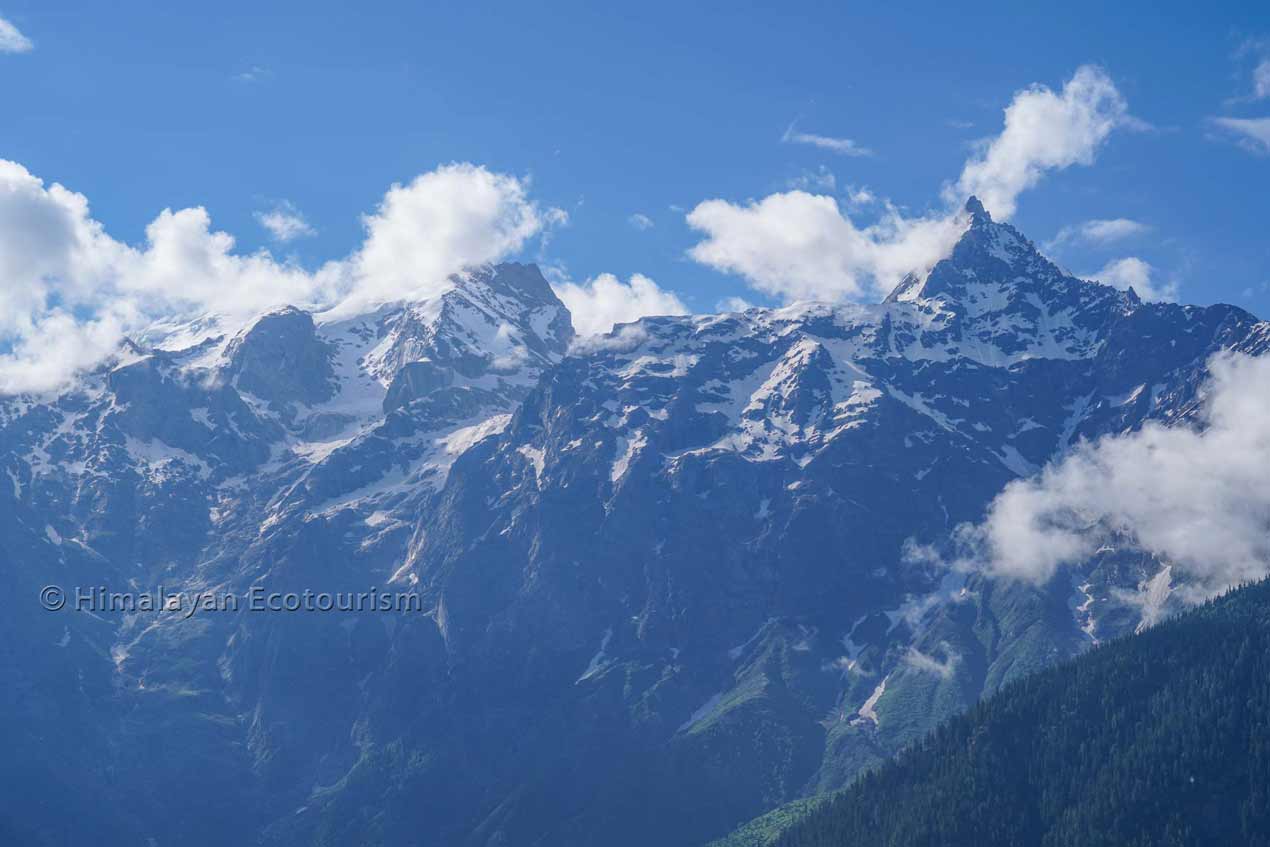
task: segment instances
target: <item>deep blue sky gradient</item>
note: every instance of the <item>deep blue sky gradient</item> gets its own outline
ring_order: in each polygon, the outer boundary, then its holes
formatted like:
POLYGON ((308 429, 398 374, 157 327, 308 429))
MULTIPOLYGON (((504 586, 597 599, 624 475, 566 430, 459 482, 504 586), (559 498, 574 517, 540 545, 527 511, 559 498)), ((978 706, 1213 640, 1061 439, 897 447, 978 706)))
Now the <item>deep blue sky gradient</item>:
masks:
POLYGON ((694 264, 683 254, 697 240, 680 212, 710 197, 741 201, 781 190, 802 172, 825 166, 845 185, 866 187, 917 213, 938 204, 941 184, 956 177, 973 140, 997 133, 1013 92, 1036 81, 1058 88, 1081 63, 1098 63, 1112 75, 1134 114, 1157 128, 1151 132, 1115 132, 1094 166, 1057 172, 1022 197, 1014 223, 1039 243, 1082 219, 1129 217, 1152 225, 1151 233, 1110 249, 1070 248, 1057 257, 1075 272, 1090 272, 1122 254, 1142 256, 1179 282, 1183 302, 1235 302, 1270 316, 1270 159, 1237 146, 1208 123, 1212 115, 1269 116, 1270 102, 1229 102, 1250 91, 1251 57, 1235 55, 1242 42, 1270 36, 1270 3, 974 3, 638 3, 74 3, 46 0, 3 0, 0 11, 37 44, 28 55, 0 55, 0 155, 86 195, 113 236, 135 243, 161 208, 200 205, 248 251, 269 244, 252 213, 285 198, 300 208, 320 234, 287 247, 308 264, 344 255, 361 240, 360 213, 372 210, 388 185, 457 159, 532 178, 535 199, 568 210, 572 223, 555 234, 545 253, 579 281, 602 272, 647 274, 703 311, 728 294, 762 302, 737 279, 694 264), (801 130, 854 139, 877 154, 855 159, 779 140, 794 119, 801 130), (657 226, 640 232, 627 222, 635 211, 651 216, 657 226))

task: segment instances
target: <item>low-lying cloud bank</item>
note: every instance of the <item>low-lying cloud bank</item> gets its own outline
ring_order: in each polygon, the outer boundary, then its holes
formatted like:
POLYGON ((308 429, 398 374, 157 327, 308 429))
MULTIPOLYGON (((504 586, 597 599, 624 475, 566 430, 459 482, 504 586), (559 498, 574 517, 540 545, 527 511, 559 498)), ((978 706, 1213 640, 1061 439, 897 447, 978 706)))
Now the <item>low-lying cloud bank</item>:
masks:
POLYGON ((721 271, 739 274, 758 291, 789 301, 804 299, 853 300, 881 298, 907 273, 927 269, 949 252, 965 225, 959 210, 968 195, 977 195, 995 218, 1005 220, 1014 214, 1019 196, 1051 171, 1092 163, 1097 151, 1116 128, 1137 123, 1129 115, 1126 102, 1108 75, 1098 67, 1082 66, 1058 92, 1038 84, 1018 92, 1005 110, 1002 133, 980 143, 957 179, 942 190, 944 210, 913 217, 886 203, 875 223, 859 227, 832 197, 795 189, 741 204, 713 198, 698 205, 687 216, 688 224, 706 237, 688 252, 694 260, 721 271))
POLYGON ((1190 576, 1202 593, 1209 593, 1270 573, 1270 422, 1270 358, 1255 358, 1239 354, 1221 354, 1212 359, 1201 417, 1192 427, 1148 423, 1139 431, 1085 443, 1032 478, 1012 482, 994 499, 982 524, 959 526, 956 537, 960 552, 955 566, 1038 583, 1047 582, 1060 567, 1088 560, 1102 545, 1128 539, 1190 576))

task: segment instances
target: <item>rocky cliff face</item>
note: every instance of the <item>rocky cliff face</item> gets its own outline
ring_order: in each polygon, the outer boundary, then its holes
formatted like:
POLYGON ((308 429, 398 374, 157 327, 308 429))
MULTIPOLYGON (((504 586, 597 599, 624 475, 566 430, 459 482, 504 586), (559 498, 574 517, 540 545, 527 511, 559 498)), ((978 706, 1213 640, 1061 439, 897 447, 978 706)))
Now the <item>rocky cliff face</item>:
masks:
POLYGON ((293 309, 265 316, 237 334, 204 332, 193 346, 138 346, 61 398, 0 402, 2 587, 32 601, 5 624, 0 669, 13 680, 2 723, 30 789, 0 810, 18 828, 27 802, 82 808, 86 790, 112 798, 85 819, 117 837, 175 841, 162 821, 224 808, 217 823, 181 833, 183 842, 450 844, 698 844, 781 802, 838 785, 1008 680, 1138 626, 1173 604, 1169 569, 1129 547, 1109 550, 1043 589, 951 574, 912 553, 910 541, 940 545, 959 522, 975 520, 1006 482, 1036 470, 1080 439, 1191 415, 1207 357, 1221 348, 1263 352, 1268 327, 1238 308, 1164 305, 1064 275, 1017 232, 970 205, 966 233, 950 257, 874 306, 804 305, 723 315, 647 319, 575 344, 565 308, 533 267, 507 265, 470 272, 437 298, 331 322, 293 309), (196 591, 408 591, 422 612, 46 614, 35 605, 41 583, 196 591), (35 738, 59 738, 47 757, 35 738))

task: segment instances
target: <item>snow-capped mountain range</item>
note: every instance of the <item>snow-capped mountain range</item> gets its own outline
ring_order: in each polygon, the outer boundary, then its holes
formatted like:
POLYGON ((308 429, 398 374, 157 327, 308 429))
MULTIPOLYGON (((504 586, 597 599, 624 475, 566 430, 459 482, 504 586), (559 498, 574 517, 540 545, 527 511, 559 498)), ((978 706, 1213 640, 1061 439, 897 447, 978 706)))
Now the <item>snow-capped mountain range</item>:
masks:
POLYGON ((0 582, 15 610, 0 630, 0 668, 9 682, 0 718, 17 795, 0 804, 0 835, 26 839, 32 809, 60 809, 67 823, 52 843, 169 843, 571 845, 699 844, 782 802, 836 787, 1007 681, 1157 619, 1176 605, 1169 566, 1129 546, 1109 548, 1042 588, 949 571, 906 550, 943 543, 1012 480, 1032 474, 1081 440, 1192 417, 1208 357, 1221 349, 1264 353, 1270 327, 1237 307, 1161 304, 1066 274, 972 198, 953 254, 876 305, 805 304, 727 314, 642 319, 603 336, 575 339, 567 311, 535 266, 504 264, 463 273, 436 297, 333 319, 289 307, 224 332, 214 319, 145 336, 56 398, 0 397, 0 582), (423 611, 310 614, 46 613, 35 600, 44 584, 178 592, 398 590, 416 593, 423 611))

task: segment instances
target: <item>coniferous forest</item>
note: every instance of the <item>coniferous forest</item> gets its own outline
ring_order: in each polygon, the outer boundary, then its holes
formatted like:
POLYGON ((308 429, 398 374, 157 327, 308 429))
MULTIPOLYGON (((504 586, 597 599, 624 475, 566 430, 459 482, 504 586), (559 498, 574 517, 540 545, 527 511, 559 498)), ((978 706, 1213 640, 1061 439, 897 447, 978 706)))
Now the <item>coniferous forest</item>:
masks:
POLYGON ((291 0, 184 3, 0 0, 0 847, 1270 847, 1270 0, 1153 4, 973 2, 605 3, 353 3, 291 0))
POLYGON ((735 834, 726 844, 774 844, 783 847, 919 847, 923 845, 1042 845, 1046 847, 1178 847, 1182 845, 1270 845, 1270 581, 1240 589, 1146 632, 1112 642, 1062 666, 1022 679, 963 715, 951 720, 897 759, 807 812, 773 817, 735 834))

